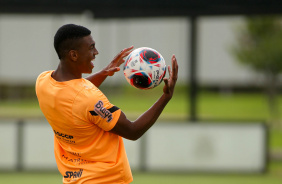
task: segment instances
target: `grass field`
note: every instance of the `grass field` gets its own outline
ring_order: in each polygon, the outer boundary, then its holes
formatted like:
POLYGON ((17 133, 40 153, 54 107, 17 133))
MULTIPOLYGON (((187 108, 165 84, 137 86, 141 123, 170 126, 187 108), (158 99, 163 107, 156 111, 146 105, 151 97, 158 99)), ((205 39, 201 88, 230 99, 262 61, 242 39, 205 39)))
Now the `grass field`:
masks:
MULTIPOLYGON (((236 121, 240 120, 249 121, 260 121, 264 122, 270 120, 270 114, 268 110, 267 100, 265 94, 261 93, 222 93, 200 92, 198 96, 197 114, 200 120, 227 120, 236 121)), ((131 87, 126 88, 102 89, 111 102, 122 109, 130 118, 136 118, 153 104, 159 97, 162 93, 162 88, 158 87, 150 90, 138 90, 131 87)), ((162 120, 168 120, 179 121, 188 120, 189 118, 190 107, 189 94, 186 88, 182 86, 182 87, 176 89, 174 97, 168 104, 160 118, 162 120)), ((21 118, 30 117, 43 117, 37 102, 36 97, 32 100, 8 101, 0 101, 0 117, 17 117, 21 118)), ((279 109, 280 114, 282 114, 282 95, 280 95, 278 99, 279 109)), ((280 121, 282 121, 282 117, 280 117, 280 121)))
MULTIPOLYGON (((198 103, 197 110, 199 120, 207 123, 213 121, 221 121, 226 123, 231 122, 268 122, 270 118, 270 114, 268 110, 266 96, 261 93, 219 93, 201 92, 198 96, 198 103)), ((217 174, 213 175, 209 174, 204 174, 146 173, 134 172, 134 180, 133 184, 169 184, 173 183, 182 184, 186 183, 197 184, 282 184, 282 161, 271 161, 269 165, 268 172, 264 174, 251 174, 239 175, 217 174)), ((134 120, 154 103, 158 98, 162 92, 162 88, 158 88, 148 91, 141 91, 131 88, 115 89, 115 94, 106 89, 104 91, 111 102, 122 109, 127 115, 129 119, 134 120)), ((35 98, 34 100, 10 101, 0 101, 0 118, 24 118, 43 117, 35 98)), ((173 98, 164 110, 160 118, 161 121, 180 121, 187 122, 189 119, 189 95, 183 86, 177 89, 173 98)), ((18 173, 2 172, 0 175, 1 178, 0 183, 11 184, 18 183, 25 184, 39 184, 57 184, 61 183, 61 176, 57 173, 18 173)), ((276 125, 274 129, 271 125, 269 141, 270 151, 282 151, 282 130, 276 125)), ((278 100, 279 104, 279 111, 282 115, 282 95, 280 95, 278 100)), ((277 123, 282 122, 281 116, 277 123)))
MULTIPOLYGON (((187 174, 179 173, 181 174, 171 173, 149 173, 133 172, 133 176, 134 180, 131 184, 281 184, 282 178, 282 174, 274 173, 271 174, 253 175, 248 174, 244 175, 227 175, 213 174, 215 175, 209 174, 187 174)), ((1 183, 6 184, 14 184, 18 183, 23 184, 62 184, 62 176, 57 173, 51 173, 0 173, 1 183)))

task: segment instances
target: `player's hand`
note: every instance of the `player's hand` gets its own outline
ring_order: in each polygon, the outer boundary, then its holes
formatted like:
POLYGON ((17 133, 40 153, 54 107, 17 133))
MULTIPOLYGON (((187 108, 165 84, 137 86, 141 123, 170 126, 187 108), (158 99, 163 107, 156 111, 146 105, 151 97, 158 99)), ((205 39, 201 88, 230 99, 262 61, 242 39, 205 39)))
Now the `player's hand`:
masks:
POLYGON ((172 67, 168 66, 169 78, 170 79, 165 78, 163 79, 165 84, 164 88, 163 89, 164 94, 168 95, 171 98, 173 95, 174 90, 176 82, 177 82, 178 76, 178 65, 177 60, 174 54, 171 59, 171 61, 172 67))
POLYGON ((133 48, 133 46, 126 48, 121 51, 121 52, 117 54, 108 66, 103 69, 104 73, 103 71, 104 75, 110 76, 113 76, 115 73, 116 72, 120 71, 120 67, 119 66, 125 61, 124 58, 130 54, 133 48))

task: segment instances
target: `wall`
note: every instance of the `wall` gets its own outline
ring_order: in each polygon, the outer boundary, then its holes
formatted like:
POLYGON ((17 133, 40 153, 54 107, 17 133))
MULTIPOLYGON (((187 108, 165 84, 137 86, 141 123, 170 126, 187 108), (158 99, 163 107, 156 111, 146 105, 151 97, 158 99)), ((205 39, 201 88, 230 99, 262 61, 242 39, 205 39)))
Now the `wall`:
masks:
MULTIPOLYGON (((136 141, 131 141, 124 139, 126 150, 130 164, 133 170, 162 171, 200 172, 257 173, 264 172, 266 168, 268 151, 266 126, 260 123, 225 123, 211 122, 207 124, 202 122, 194 123, 179 123, 173 122, 167 123, 157 122, 142 138, 136 141)), ((46 120, 42 119, 26 119, 19 122, 12 120, 7 121, 2 119, 0 125, 0 170, 56 170, 56 165, 54 157, 53 142, 54 135, 52 130, 46 120)))
MULTIPOLYGON (((74 23, 86 26, 92 30, 92 35, 97 44, 96 44, 99 54, 96 59, 94 71, 101 69, 121 50, 126 47, 133 45, 137 48, 144 46, 151 47, 159 51, 164 57, 168 65, 172 54, 176 54, 180 66, 179 71, 179 82, 189 83, 189 58, 190 54, 189 35, 190 30, 189 19, 184 17, 168 18, 106 19, 93 19, 89 12, 79 15, 68 15, 42 14, 38 15, 20 14, 10 15, 4 14, 0 14, 0 84, 33 84, 39 74, 43 71, 56 69, 58 61, 56 54, 53 48, 53 37, 57 29, 62 25, 68 23, 74 23)), ((245 85, 252 84, 260 84, 261 80, 250 70, 238 64, 228 52, 228 47, 234 42, 234 28, 242 22, 242 17, 200 17, 198 21, 199 32, 198 33, 198 75, 200 83, 205 85, 212 84, 229 86, 233 84, 245 85)), ((113 77, 108 79, 106 83, 113 85, 118 83, 126 83, 122 71, 113 77)))

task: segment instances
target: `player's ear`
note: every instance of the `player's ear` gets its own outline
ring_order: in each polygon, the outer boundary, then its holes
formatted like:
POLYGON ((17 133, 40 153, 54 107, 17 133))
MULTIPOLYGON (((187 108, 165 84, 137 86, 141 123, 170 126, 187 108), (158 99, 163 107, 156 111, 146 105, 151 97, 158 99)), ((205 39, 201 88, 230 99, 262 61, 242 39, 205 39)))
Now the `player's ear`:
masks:
POLYGON ((76 50, 70 50, 69 53, 69 57, 70 57, 72 61, 77 61, 78 57, 78 54, 76 50))

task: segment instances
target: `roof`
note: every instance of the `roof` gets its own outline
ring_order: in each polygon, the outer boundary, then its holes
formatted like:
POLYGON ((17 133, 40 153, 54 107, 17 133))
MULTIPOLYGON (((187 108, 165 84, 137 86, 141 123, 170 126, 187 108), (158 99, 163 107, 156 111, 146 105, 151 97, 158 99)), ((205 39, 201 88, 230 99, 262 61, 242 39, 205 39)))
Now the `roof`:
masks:
POLYGON ((137 0, 64 0, 56 1, 58 0, 0 0, 0 13, 59 13, 81 13, 87 10, 92 11, 96 18, 110 18, 117 17, 121 18, 134 17, 145 17, 168 16, 189 16, 212 15, 238 15, 261 14, 277 14, 282 13, 282 1, 276 0, 212 0, 214 1, 206 0, 137 0))

